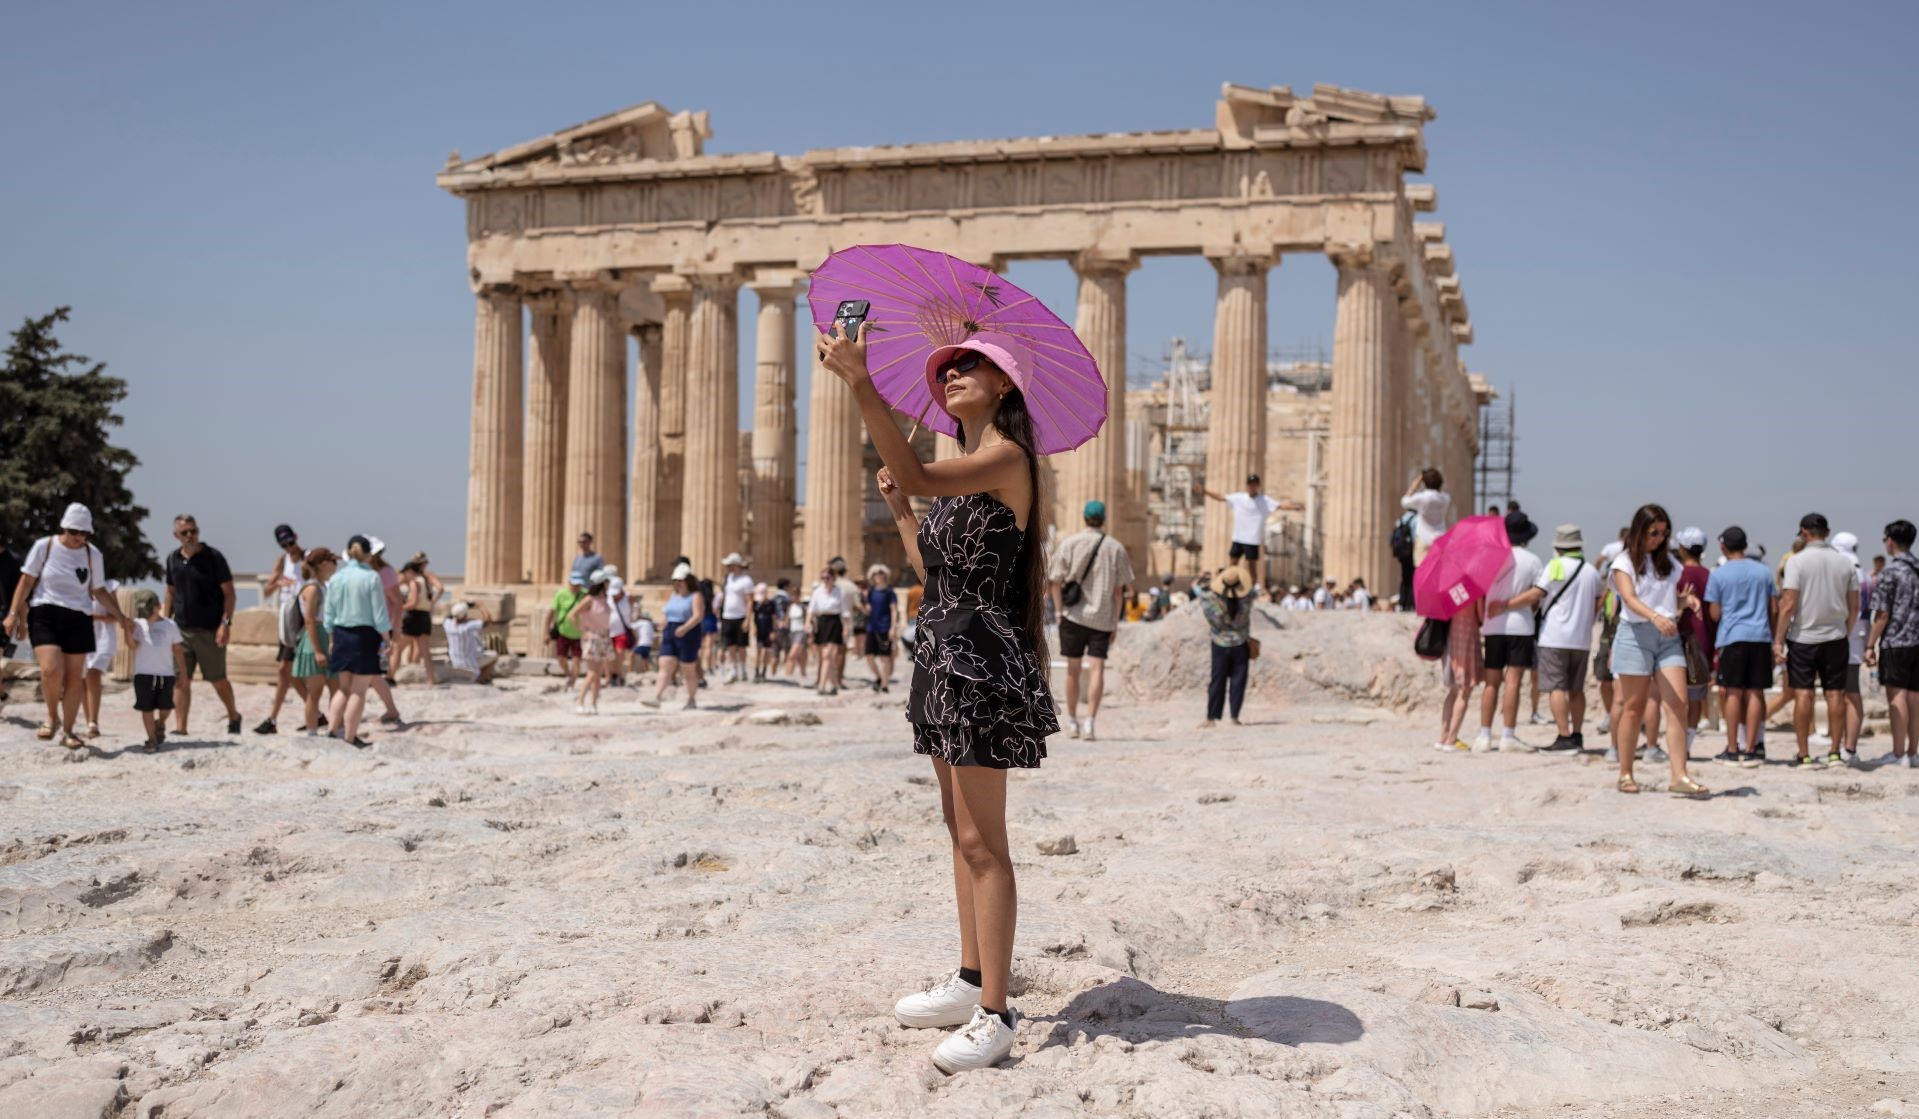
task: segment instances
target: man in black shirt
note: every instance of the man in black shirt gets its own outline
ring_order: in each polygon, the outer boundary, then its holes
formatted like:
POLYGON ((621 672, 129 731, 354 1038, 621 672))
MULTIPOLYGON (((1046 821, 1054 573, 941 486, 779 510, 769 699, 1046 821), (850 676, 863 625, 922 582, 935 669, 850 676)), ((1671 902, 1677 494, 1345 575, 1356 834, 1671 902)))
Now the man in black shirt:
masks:
POLYGON ((231 570, 221 552, 201 542, 199 526, 191 515, 176 516, 172 530, 181 546, 167 556, 163 615, 174 620, 181 633, 185 666, 175 685, 176 734, 186 734, 191 696, 191 680, 196 667, 226 705, 229 734, 240 734, 241 718, 226 671, 226 649, 236 602, 231 570))

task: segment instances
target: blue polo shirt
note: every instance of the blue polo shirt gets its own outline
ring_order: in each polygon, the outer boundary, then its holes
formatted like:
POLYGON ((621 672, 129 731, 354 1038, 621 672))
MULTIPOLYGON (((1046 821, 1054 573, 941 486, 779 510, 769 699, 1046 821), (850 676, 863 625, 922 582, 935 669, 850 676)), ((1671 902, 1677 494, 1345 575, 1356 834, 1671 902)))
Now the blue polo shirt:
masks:
POLYGON ((1777 593, 1771 571, 1763 564, 1748 557, 1730 561, 1713 571, 1709 578, 1704 601, 1721 605, 1721 615, 1715 646, 1722 648, 1736 643, 1751 642, 1771 643, 1770 607, 1777 593))

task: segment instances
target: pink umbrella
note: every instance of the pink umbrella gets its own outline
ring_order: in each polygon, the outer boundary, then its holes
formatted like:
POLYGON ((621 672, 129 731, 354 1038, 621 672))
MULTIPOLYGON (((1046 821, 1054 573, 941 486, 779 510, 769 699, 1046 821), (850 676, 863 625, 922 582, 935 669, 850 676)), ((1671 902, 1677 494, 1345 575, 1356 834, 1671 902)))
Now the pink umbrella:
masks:
POLYGON ((1099 367, 1071 327, 1033 297, 985 268, 935 250, 895 244, 854 246, 832 254, 810 277, 809 302, 817 329, 830 333, 838 305, 845 300, 868 300, 868 363, 876 389, 892 408, 924 425, 953 436, 958 426, 933 391, 924 367, 929 353, 980 335, 1031 369, 1006 371, 1021 390, 1036 427, 1036 451, 1050 455, 1078 447, 1097 433, 1106 418, 1107 391, 1099 367))
POLYGON ((1485 515, 1466 518, 1436 539, 1414 575, 1415 609, 1421 617, 1448 621, 1475 600, 1485 595, 1512 556, 1511 545, 1502 517, 1485 515))

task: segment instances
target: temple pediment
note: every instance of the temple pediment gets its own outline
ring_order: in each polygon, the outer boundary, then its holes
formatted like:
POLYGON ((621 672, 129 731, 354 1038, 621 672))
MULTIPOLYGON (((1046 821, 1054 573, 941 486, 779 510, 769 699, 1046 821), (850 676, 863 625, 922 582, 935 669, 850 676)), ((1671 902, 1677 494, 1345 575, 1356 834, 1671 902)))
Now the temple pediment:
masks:
POLYGON ((657 103, 649 101, 471 160, 462 160, 457 153, 448 160, 445 172, 467 172, 597 166, 692 159, 701 156, 704 141, 713 135, 706 110, 672 112, 657 103))

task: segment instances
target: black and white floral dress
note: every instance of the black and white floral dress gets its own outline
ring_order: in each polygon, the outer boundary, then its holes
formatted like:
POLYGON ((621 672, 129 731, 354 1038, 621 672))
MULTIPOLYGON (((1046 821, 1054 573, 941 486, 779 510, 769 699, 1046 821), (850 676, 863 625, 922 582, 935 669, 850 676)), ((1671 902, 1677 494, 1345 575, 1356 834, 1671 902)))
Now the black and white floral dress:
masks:
POLYGON ((914 727, 914 752, 937 757, 951 765, 975 765, 993 768, 1037 768, 1046 754, 1045 737, 1059 730, 1044 664, 1024 647, 1016 618, 1021 616, 1023 588, 1014 585, 1014 571, 1023 536, 1012 509, 987 493, 937 498, 919 527, 917 539, 925 585, 917 619, 915 665, 907 716, 914 727))

